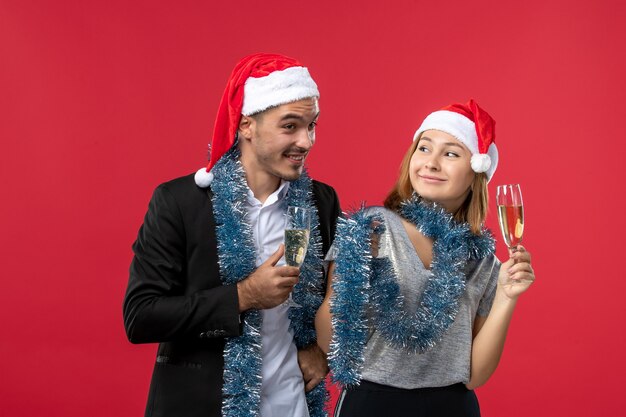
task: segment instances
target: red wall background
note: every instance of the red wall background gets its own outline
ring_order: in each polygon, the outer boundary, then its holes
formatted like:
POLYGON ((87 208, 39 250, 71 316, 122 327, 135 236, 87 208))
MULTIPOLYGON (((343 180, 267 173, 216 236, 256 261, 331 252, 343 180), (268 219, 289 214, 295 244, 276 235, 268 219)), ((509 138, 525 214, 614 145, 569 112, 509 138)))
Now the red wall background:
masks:
POLYGON ((394 179, 399 162, 423 116, 445 104, 474 97, 496 118, 501 165, 491 184, 521 182, 526 205, 526 245, 533 253, 538 282, 519 303, 500 368, 479 394, 484 416, 619 415, 626 406, 623 390, 625 363, 623 242, 624 232, 624 154, 626 4, 617 0, 588 2, 556 1, 399 1, 391 3, 322 1, 303 3, 280 1, 209 2, 205 1, 66 1, 0 0, 0 196, 0 324, 0 416, 142 416, 156 346, 133 346, 125 340, 121 309, 132 245, 154 187, 162 181, 194 171, 203 165, 216 109, 228 75, 239 57, 258 51, 276 51, 297 57, 309 66, 321 89, 321 116, 316 147, 308 163, 314 176, 335 186, 346 209, 365 201, 379 204, 394 179))

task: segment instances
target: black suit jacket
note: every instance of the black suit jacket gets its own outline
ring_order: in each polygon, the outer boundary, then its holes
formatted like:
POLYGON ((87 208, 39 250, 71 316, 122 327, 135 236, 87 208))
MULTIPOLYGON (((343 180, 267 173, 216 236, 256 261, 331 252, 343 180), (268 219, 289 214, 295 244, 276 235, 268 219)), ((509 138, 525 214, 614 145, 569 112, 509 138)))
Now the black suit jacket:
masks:
MULTIPOLYGON (((124 322, 128 338, 133 343, 159 343, 145 416, 221 416, 221 402, 224 337, 236 337, 241 332, 236 285, 222 285, 218 263, 217 244, 210 189, 196 187, 192 174, 160 185, 155 191, 133 247, 135 255, 131 264, 129 281, 123 306, 124 322)), ((313 196, 318 210, 324 254, 330 248, 335 231, 336 219, 340 212, 339 201, 333 188, 313 180, 313 196)))

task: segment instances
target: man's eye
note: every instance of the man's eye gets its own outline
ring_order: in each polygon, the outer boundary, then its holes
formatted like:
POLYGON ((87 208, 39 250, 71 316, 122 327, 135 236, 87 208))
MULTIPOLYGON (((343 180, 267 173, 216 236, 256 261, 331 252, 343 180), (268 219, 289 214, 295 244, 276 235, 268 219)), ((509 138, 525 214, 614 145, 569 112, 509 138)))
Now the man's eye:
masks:
POLYGON ((286 124, 288 125, 285 125, 282 127, 288 130, 292 130, 295 129, 295 125, 293 124, 286 124))
POLYGON ((312 122, 309 126, 309 130, 312 130, 316 128, 317 124, 317 122, 312 122))

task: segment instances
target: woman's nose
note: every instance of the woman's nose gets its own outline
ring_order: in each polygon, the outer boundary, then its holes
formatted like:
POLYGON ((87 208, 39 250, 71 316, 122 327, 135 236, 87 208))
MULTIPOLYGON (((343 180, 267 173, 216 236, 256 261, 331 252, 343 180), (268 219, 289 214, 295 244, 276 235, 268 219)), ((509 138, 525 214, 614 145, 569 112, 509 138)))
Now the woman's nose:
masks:
POLYGON ((439 170, 440 166, 439 161, 437 156, 433 155, 431 155, 429 159, 426 161, 425 166, 428 169, 435 170, 439 170))

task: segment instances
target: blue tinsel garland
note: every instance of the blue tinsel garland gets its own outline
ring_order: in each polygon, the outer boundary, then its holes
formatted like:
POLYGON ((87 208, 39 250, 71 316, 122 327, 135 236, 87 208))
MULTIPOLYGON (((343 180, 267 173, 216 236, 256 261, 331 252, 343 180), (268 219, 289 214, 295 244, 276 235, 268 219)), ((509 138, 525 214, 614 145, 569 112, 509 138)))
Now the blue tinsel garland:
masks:
POLYGON ((361 370, 363 363, 363 353, 369 330, 365 309, 369 300, 369 287, 371 271, 371 249, 370 236, 374 219, 362 210, 357 212, 348 219, 339 218, 334 243, 338 255, 335 264, 334 276, 332 285, 333 291, 330 305, 332 316, 333 335, 331 340, 328 358, 334 381, 344 386, 358 384, 361 378, 361 370))
MULTIPOLYGON (((240 162, 238 149, 235 145, 229 152, 220 159, 213 169, 214 179, 211 185, 213 206, 216 223, 220 272, 224 284, 234 284, 250 275, 254 271, 256 255, 252 229, 246 219, 247 213, 245 201, 247 193, 244 170, 240 162)), ((241 336, 227 339, 224 351, 223 415, 225 417, 248 417, 257 416, 259 412, 261 384, 261 330, 262 316, 258 310, 249 310, 243 314, 243 332, 241 336)), ((301 270, 300 281, 293 290, 293 299, 303 307, 290 309, 289 313, 296 346, 301 348, 315 342, 314 316, 322 301, 323 286, 322 267, 322 248, 317 211, 312 199, 311 180, 305 172, 299 179, 290 183, 285 204, 314 209, 309 249, 301 270)), ((327 392, 324 381, 306 395, 311 417, 326 417, 325 407, 327 392)))
POLYGON ((469 259, 481 259, 493 253, 495 248, 492 234, 485 228, 479 237, 472 233, 467 223, 457 223, 443 208, 414 196, 402 205, 400 211, 403 217, 415 225, 422 234, 434 240, 431 278, 427 284, 417 311, 413 313, 406 312, 391 262, 386 258, 372 258, 370 254, 370 241, 371 225, 375 221, 382 223, 382 219, 376 219, 362 211, 355 214, 352 219, 339 223, 335 243, 338 251, 333 287, 334 293, 331 303, 334 330, 329 361, 335 380, 346 387, 360 382, 364 350, 370 325, 374 326, 392 346, 414 353, 422 353, 435 346, 455 319, 458 309, 458 302, 465 289, 465 265, 469 259), (373 307, 372 323, 368 322, 365 310, 368 304, 373 307))

